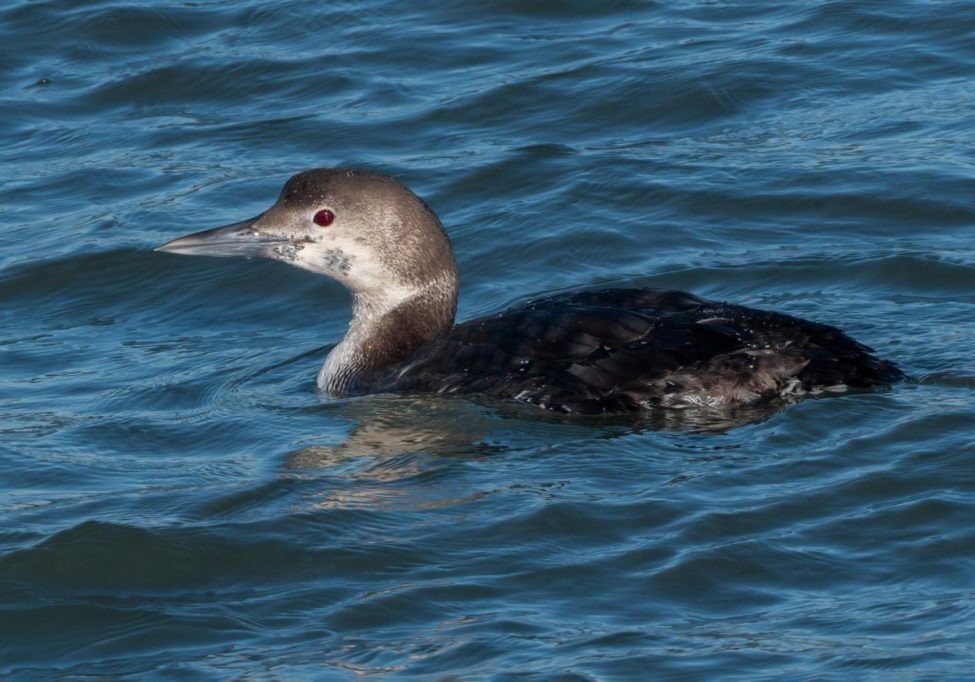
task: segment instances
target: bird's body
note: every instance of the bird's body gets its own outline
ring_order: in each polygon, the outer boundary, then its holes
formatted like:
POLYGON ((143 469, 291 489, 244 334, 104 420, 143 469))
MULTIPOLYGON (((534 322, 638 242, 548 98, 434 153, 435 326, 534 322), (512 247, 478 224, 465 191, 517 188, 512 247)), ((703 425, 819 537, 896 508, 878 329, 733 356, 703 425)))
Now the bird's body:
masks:
POLYGON ((892 382, 900 377, 899 371, 836 328, 780 314, 706 300, 678 291, 639 289, 603 289, 549 297, 498 314, 463 323, 420 346, 401 361, 365 378, 360 390, 367 392, 405 392, 476 393, 527 402, 552 410, 583 414, 634 411, 657 407, 726 406, 779 396, 792 396, 829 389, 867 388, 892 382))
POLYGON ((348 333, 329 355, 317 379, 320 389, 335 396, 382 392, 433 393, 474 393, 531 403, 550 410, 588 414, 699 406, 732 406, 774 397, 831 390, 884 386, 903 377, 900 370, 836 328, 777 313, 708 301, 684 292, 642 289, 600 289, 548 297, 493 315, 454 326, 458 280, 453 253, 440 222, 426 204, 394 180, 371 172, 342 169, 316 169, 292 177, 274 206, 258 218, 172 241, 161 250, 198 255, 256 255, 281 260, 338 279, 354 292, 353 316, 348 333))

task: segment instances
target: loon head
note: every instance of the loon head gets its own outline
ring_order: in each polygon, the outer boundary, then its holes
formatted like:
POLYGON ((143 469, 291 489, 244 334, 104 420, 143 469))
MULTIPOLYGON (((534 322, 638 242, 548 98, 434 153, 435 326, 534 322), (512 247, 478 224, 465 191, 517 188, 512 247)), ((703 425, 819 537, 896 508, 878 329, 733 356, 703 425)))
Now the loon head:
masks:
POLYGON ((457 290, 456 265, 448 238, 437 216, 419 197, 392 178, 366 170, 335 168, 318 168, 296 174, 286 182, 275 204, 256 217, 229 225, 184 236, 159 246, 156 250, 188 255, 262 257, 281 261, 333 278, 348 287, 357 297, 382 302, 388 307, 432 285, 444 290, 457 290))

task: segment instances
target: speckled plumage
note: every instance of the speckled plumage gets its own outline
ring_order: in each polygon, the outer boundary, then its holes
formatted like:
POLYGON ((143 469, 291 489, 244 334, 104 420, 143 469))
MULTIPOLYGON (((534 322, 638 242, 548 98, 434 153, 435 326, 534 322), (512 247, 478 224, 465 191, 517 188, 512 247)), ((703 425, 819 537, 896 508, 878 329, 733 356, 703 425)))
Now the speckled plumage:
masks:
POLYGON ((683 292, 642 289, 603 289, 549 297, 494 315, 461 324, 416 349, 407 359, 376 374, 367 384, 369 390, 412 392, 476 393, 529 402, 551 410, 584 414, 641 410, 659 406, 727 405, 839 386, 864 388, 891 383, 902 375, 892 364, 873 357, 871 350, 832 327, 776 313, 705 300, 683 292))

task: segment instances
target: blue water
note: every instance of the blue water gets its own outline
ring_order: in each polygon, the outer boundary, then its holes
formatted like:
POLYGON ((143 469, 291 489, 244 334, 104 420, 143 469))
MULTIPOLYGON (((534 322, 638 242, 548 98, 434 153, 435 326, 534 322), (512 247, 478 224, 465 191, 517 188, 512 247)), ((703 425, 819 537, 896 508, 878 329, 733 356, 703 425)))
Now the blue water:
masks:
POLYGON ((395 2, 9 0, 0 10, 0 671, 15 678, 352 679, 366 677, 597 679, 796 677, 966 677, 975 665, 975 16, 967 2, 884 1, 764 2, 486 0, 476 3, 395 2), (451 233, 462 275, 461 320, 548 293, 597 285, 670 287, 837 324, 902 367, 910 378, 890 391, 812 398, 735 423, 703 429, 669 418, 572 420, 477 400, 382 397, 329 402, 314 393, 315 372, 349 320, 349 297, 338 285, 276 262, 174 257, 151 248, 178 235, 250 217, 267 207, 292 172, 320 165, 359 165, 395 175, 429 201, 451 233))

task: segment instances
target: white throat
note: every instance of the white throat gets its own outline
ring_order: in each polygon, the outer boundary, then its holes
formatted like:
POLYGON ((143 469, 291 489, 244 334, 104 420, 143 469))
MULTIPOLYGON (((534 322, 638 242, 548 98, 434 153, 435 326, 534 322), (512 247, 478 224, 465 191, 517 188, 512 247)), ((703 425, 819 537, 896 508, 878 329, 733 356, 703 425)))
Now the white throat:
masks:
POLYGON ((384 315, 418 294, 418 290, 396 288, 380 296, 363 294, 356 294, 353 301, 352 314, 348 330, 343 338, 328 354, 317 376, 317 388, 329 394, 338 394, 363 365, 363 350, 374 335, 380 321, 384 315))
MULTIPOLYGON (((318 389, 330 395, 339 395, 349 392, 349 388, 362 373, 375 368, 370 366, 376 357, 382 358, 386 353, 380 331, 396 310, 408 304, 441 306, 444 301, 455 301, 457 282, 455 273, 446 273, 442 276, 423 285, 413 287, 401 285, 388 287, 380 292, 359 292, 354 294, 351 319, 348 330, 343 338, 328 354, 317 376, 316 382, 318 389)), ((453 319, 453 303, 451 309, 449 324, 453 319)))

